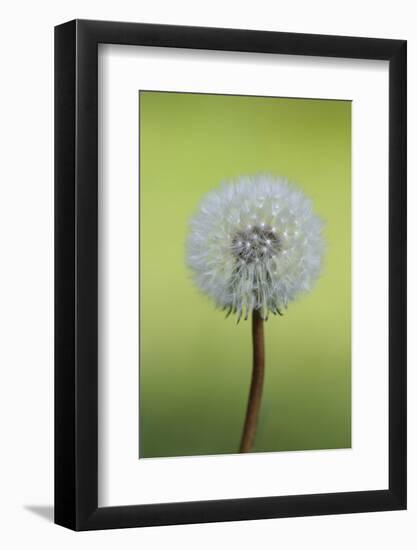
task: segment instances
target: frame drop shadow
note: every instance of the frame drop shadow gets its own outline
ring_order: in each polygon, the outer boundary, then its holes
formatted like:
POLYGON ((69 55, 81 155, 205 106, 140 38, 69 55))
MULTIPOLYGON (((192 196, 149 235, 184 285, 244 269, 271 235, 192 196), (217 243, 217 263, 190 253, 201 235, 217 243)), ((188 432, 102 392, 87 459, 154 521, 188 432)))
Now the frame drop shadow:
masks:
POLYGON ((26 505, 25 504, 24 509, 42 518, 51 523, 53 523, 54 519, 54 507, 51 505, 26 505))

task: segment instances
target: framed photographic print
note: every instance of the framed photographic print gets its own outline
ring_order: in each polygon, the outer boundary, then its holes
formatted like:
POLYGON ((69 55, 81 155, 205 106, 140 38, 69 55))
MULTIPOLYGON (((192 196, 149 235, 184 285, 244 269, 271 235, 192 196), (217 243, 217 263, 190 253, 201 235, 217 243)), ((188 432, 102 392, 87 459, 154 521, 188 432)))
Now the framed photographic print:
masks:
POLYGON ((83 530, 393 510, 406 508, 406 41, 394 40, 76 20, 55 28, 55 304, 55 523, 76 530, 83 530))

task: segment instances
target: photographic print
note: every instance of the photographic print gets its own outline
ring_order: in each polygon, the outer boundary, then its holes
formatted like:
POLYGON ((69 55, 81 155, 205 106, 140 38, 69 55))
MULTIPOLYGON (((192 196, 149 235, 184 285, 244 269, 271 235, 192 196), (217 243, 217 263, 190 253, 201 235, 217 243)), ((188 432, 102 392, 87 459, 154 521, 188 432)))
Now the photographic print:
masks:
POLYGON ((153 91, 139 91, 140 194, 140 275, 139 458, 147 458, 351 448, 351 102, 338 100, 224 95, 153 91))

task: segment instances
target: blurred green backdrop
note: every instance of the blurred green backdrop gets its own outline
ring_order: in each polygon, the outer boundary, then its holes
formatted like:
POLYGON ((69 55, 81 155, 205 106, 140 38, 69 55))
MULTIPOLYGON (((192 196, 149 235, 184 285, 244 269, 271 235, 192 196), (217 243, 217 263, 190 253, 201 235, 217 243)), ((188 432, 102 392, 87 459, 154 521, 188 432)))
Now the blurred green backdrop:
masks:
POLYGON ((140 92, 140 274, 141 278, 140 367, 140 457, 237 453, 242 430, 251 375, 251 346, 250 321, 237 324, 232 316, 227 319, 194 287, 185 264, 185 244, 188 222, 203 195, 221 182, 242 175, 263 172, 286 176, 301 187, 313 200, 316 212, 326 223, 325 234, 327 249, 323 272, 313 292, 291 304, 283 317, 273 318, 266 323, 266 371, 263 399, 254 451, 283 451, 351 447, 351 103, 347 101, 317 100, 152 92, 140 92))

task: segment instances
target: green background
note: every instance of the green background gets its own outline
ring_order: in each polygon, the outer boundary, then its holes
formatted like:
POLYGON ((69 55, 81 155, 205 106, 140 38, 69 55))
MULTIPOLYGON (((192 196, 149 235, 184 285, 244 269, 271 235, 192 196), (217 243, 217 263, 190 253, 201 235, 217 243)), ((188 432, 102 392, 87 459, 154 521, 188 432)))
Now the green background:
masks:
POLYGON ((274 317, 265 324, 266 369, 263 399, 254 451, 284 451, 351 447, 351 103, 347 101, 317 100, 152 92, 140 92, 140 274, 141 278, 140 361, 140 457, 237 453, 242 430, 251 375, 251 322, 237 324, 233 315, 227 319, 194 287, 185 263, 185 244, 189 220, 204 194, 226 180, 242 175, 263 172, 286 176, 301 187, 313 200, 316 212, 325 222, 326 253, 322 275, 313 291, 291 304, 283 317, 274 317))

